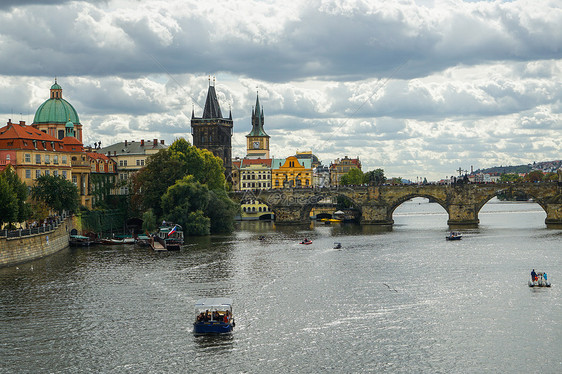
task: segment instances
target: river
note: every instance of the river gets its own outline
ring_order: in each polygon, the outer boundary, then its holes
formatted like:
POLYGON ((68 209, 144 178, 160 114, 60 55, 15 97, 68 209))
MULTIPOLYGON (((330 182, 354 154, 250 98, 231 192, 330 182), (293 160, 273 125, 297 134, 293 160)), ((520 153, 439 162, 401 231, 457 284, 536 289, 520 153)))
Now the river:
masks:
POLYGON ((545 212, 535 203, 501 203, 494 199, 482 208, 479 228, 464 229, 462 241, 445 242, 447 216, 442 207, 420 198, 404 203, 395 211, 393 229, 347 224, 313 224, 303 227, 279 226, 266 222, 242 222, 233 234, 190 239, 180 252, 160 253, 132 246, 100 246, 88 248, 69 248, 47 258, 10 268, 0 269, 0 373, 405 373, 562 373, 562 231, 545 228, 545 212), (227 336, 193 336, 194 302, 201 297, 231 297, 234 301, 235 331, 227 336), (527 283, 531 269, 549 272, 552 288, 528 288, 527 283), (306 236, 314 242, 307 246, 297 244, 306 236), (333 249, 334 242, 342 242, 342 250, 333 249))

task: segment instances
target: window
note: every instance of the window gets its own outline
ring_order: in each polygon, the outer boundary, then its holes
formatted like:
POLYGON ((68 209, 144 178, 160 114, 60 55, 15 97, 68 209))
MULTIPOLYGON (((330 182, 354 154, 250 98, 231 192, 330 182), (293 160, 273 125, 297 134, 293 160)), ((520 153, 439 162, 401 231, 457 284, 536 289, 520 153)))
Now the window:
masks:
POLYGON ((12 155, 8 154, 6 156, 6 161, 10 161, 11 160, 11 156, 12 155))
POLYGON ((141 166, 144 166, 145 162, 145 161, 143 158, 141 161, 141 166))
POLYGON ((31 170, 27 169, 26 168, 25 174, 25 178, 27 179, 31 179, 31 170))
POLYGON ((97 164, 93 163, 91 165, 91 170, 92 172, 96 172, 96 165, 97 164))
POLYGON ((53 158, 53 162, 54 164, 58 164, 58 155, 54 155, 53 158))
POLYGON ((123 166, 127 166, 128 161, 126 160, 123 161, 123 166))
POLYGON ((136 165, 139 166, 140 166, 140 161, 142 161, 137 159, 136 161, 136 165))
POLYGON ((50 157, 49 155, 45 155, 44 159, 46 164, 49 164, 50 162, 50 157))
POLYGON ((53 174, 56 178, 58 175, 58 170, 54 170, 53 173, 53 174))
POLYGON ((66 179, 67 179, 67 171, 65 170, 63 170, 62 173, 63 178, 66 179))
POLYGON ((67 157, 66 155, 62 155, 62 164, 67 164, 67 157))
POLYGON ((120 160, 119 162, 119 166, 121 166, 122 168, 123 164, 123 160, 120 160))
POLYGON ((26 164, 27 163, 31 163, 31 155, 29 154, 25 154, 24 159, 26 164))
POLYGON ((77 177, 78 176, 74 175, 72 177, 72 183, 76 185, 77 185, 77 177))
POLYGON ((110 162, 109 165, 109 171, 113 171, 113 163, 110 162))
POLYGON ((35 163, 37 164, 41 164, 41 156, 40 154, 36 154, 35 157, 35 163))
POLYGON ((45 175, 48 176, 50 175, 50 171, 49 170, 45 170, 45 175))
POLYGON ((41 175, 41 171, 40 170, 36 170, 36 178, 39 178, 41 175))

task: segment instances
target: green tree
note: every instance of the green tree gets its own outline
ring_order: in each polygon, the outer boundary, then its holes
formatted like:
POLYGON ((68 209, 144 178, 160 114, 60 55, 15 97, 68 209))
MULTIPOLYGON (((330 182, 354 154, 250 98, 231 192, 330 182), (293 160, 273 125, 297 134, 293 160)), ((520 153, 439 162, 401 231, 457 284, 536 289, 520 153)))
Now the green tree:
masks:
POLYGON ((20 179, 13 168, 9 164, 8 167, 1 173, 13 191, 16 195, 17 209, 17 216, 14 222, 21 222, 25 221, 31 217, 31 205, 27 202, 28 196, 28 188, 26 184, 20 179))
POLYGON ((364 183, 364 175, 362 171, 358 168, 352 168, 349 172, 342 176, 340 180, 340 185, 360 185, 364 183))
POLYGON ((71 212, 76 212, 80 206, 78 188, 71 182, 62 177, 58 176, 43 175, 37 179, 36 184, 32 189, 32 197, 36 200, 40 200, 47 204, 48 207, 60 214, 64 210, 71 212))
POLYGON ((149 210, 143 213, 142 218, 143 222, 142 227, 143 230, 150 232, 152 232, 156 230, 158 225, 157 218, 154 213, 152 209, 149 209, 149 210))
POLYGON ((544 176, 544 174, 542 171, 538 170, 534 170, 525 175, 525 176, 523 180, 529 182, 535 182, 542 181, 544 176))
POLYGON ((210 234, 210 219, 205 216, 203 212, 199 210, 200 211, 190 212, 187 217, 187 221, 188 223, 183 226, 184 234, 189 235, 197 236, 208 235, 210 234))
POLYGON ((206 212, 206 216, 210 218, 211 225, 210 230, 212 233, 229 232, 233 230, 234 226, 234 217, 239 210, 239 205, 234 203, 228 196, 225 190, 220 190, 216 189, 216 190, 209 191, 209 201, 206 212))
POLYGON ((170 187, 185 176, 192 175, 195 181, 206 185, 210 189, 220 189, 224 190, 225 186, 224 168, 221 160, 208 151, 199 149, 190 145, 188 141, 180 137, 168 149, 160 151, 149 158, 146 166, 138 172, 134 178, 132 189, 133 193, 132 202, 133 208, 139 212, 152 208, 157 216, 163 216, 164 212, 161 199, 170 187))
POLYGON ((558 174, 554 172, 550 172, 546 174, 545 174, 543 178, 544 181, 558 181, 558 174))
POLYGON ((0 229, 4 223, 9 223, 16 222, 18 215, 18 206, 17 193, 15 192, 5 176, 4 177, 3 172, 0 176, 0 229))
POLYGON ((400 177, 394 177, 390 179, 389 182, 392 185, 401 185, 402 183, 402 178, 400 177))
POLYGON ((384 170, 380 168, 376 169, 368 172, 364 174, 364 182, 369 184, 372 185, 381 185, 385 183, 386 182, 386 178, 384 175, 384 170))
POLYGON ((521 180, 521 178, 518 174, 512 173, 501 174, 500 181, 503 182, 517 182, 521 180))

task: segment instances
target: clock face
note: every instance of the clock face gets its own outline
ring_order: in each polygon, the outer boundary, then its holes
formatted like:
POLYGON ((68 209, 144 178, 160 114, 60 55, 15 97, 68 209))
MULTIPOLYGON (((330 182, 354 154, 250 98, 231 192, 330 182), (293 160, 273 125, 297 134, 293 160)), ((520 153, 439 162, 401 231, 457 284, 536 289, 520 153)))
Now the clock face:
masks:
POLYGON ((255 149, 259 149, 260 145, 260 142, 258 141, 254 141, 253 144, 253 148, 255 149))

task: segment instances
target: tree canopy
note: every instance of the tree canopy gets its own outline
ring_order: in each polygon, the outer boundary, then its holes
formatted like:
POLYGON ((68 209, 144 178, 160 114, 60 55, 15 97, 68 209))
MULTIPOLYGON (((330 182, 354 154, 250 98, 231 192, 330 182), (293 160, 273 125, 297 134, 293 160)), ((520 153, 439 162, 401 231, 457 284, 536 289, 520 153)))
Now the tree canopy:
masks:
POLYGON ((71 212, 76 212, 80 206, 78 188, 72 182, 60 176, 43 175, 36 179, 36 183, 32 190, 32 197, 36 200, 42 201, 50 208, 60 214, 64 210, 71 212))
POLYGON ((31 215, 31 207, 27 201, 28 195, 28 187, 17 175, 13 168, 9 164, 0 174, 0 226, 4 223, 22 222, 28 219, 31 215))
POLYGON ((202 150, 190 145, 187 140, 179 138, 168 149, 159 151, 156 155, 150 157, 145 167, 138 172, 133 181, 132 189, 133 193, 132 202, 133 208, 140 214, 151 209, 155 216, 181 225, 187 235, 204 235, 216 232, 228 231, 232 229, 234 216, 237 211, 237 205, 229 199, 225 191, 225 177, 221 159, 216 157, 207 150, 202 150))
POLYGON ((363 184, 376 185, 382 185, 386 180, 383 169, 377 169, 363 173, 360 169, 356 168, 352 168, 349 172, 342 176, 340 180, 340 185, 359 185, 363 184))

